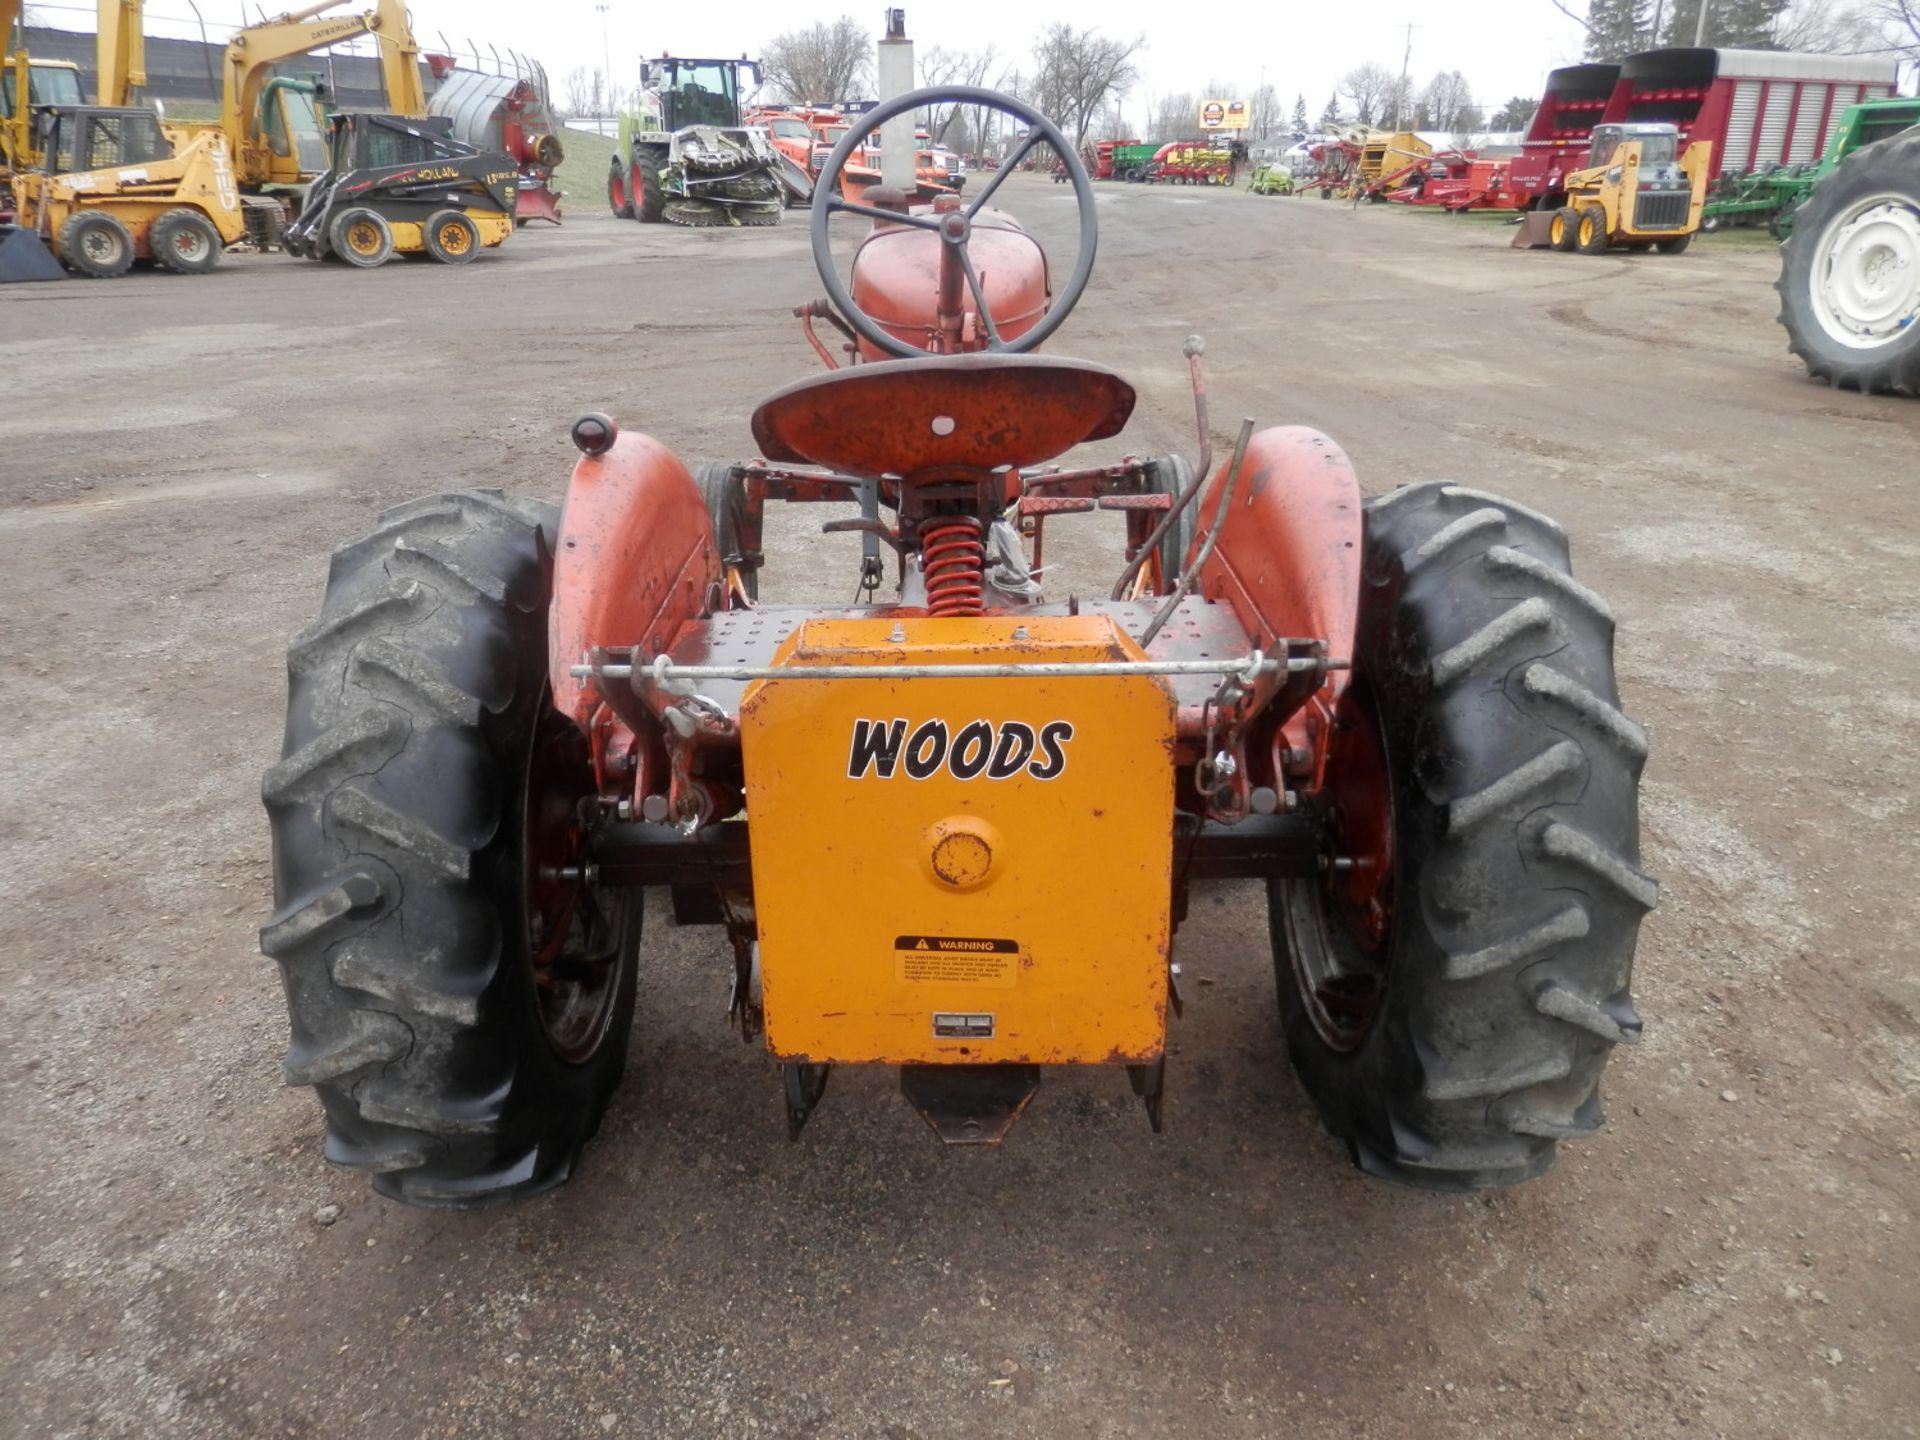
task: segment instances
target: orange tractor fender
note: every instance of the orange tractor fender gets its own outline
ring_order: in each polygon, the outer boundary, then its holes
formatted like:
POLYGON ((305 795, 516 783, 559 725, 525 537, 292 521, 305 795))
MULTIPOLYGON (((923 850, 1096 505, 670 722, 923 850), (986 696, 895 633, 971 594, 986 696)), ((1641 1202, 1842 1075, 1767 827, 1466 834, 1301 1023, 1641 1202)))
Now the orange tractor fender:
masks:
POLYGON ((585 453, 574 469, 561 519, 555 557, 549 629, 549 672, 555 708, 587 728, 601 703, 598 693, 570 672, 597 648, 641 643, 652 653, 664 653, 680 626, 712 606, 723 607, 720 557, 705 502, 688 468, 659 441, 640 433, 614 434, 606 421, 611 443, 601 454, 585 453))

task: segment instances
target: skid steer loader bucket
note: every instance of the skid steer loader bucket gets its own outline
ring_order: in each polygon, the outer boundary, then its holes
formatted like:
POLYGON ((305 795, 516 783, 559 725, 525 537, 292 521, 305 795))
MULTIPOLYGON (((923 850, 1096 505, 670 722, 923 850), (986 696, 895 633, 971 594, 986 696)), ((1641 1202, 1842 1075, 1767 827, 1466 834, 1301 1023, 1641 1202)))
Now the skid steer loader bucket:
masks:
POLYGON ((67 272, 39 236, 29 229, 13 225, 0 225, 0 284, 37 281, 61 280, 67 278, 67 272))

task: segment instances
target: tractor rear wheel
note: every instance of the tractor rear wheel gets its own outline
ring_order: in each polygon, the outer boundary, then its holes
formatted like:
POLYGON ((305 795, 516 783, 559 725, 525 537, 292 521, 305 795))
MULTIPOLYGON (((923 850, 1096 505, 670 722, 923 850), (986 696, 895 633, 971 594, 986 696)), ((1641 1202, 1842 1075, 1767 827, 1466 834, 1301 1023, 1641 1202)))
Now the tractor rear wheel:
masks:
POLYGON ((1331 1128, 1367 1173, 1427 1188, 1462 1189, 1511 1184, 1545 1171, 1559 1141, 1600 1129, 1599 1075, 1612 1048, 1641 1034, 1628 989, 1637 930, 1658 889, 1639 867, 1637 791, 1647 737, 1619 708, 1612 663, 1613 617, 1603 600, 1570 577, 1566 537, 1554 522, 1518 504, 1446 484, 1420 484, 1366 505, 1364 578, 1351 682, 1334 718, 1326 787, 1303 798, 1328 820, 1338 859, 1319 879, 1269 882, 1270 916, 1284 1028, 1298 1077, 1331 1128))
POLYGON ((284 757, 262 783, 273 832, 276 909, 261 932, 262 950, 280 964, 292 1024, 286 1081, 315 1087, 327 1118, 326 1156, 334 1164, 371 1173, 376 1191, 409 1204, 459 1206, 530 1193, 565 1181, 623 1072, 634 1000, 639 894, 607 895, 582 876, 581 827, 597 796, 586 736, 549 703, 546 632, 556 514, 553 507, 470 490, 389 509, 373 533, 334 552, 321 618, 292 641, 284 757))
POLYGON ((611 160, 608 181, 608 198, 610 209, 616 218, 628 219, 633 217, 633 202, 628 186, 628 168, 616 154, 611 160))
POLYGON ((714 462, 694 467, 692 472, 707 506, 718 552, 723 565, 733 565, 749 600, 758 600, 758 574, 763 561, 760 535, 750 516, 743 482, 732 462, 714 462))
POLYGON ((652 157, 636 153, 632 167, 634 201, 636 218, 646 223, 658 223, 664 219, 666 197, 662 183, 661 167, 652 157))
MULTIPOLYGON (((1160 543, 1159 552, 1162 580, 1161 595, 1170 593, 1182 571, 1193 542, 1196 522, 1201 503, 1197 498, 1174 522, 1160 543)), ((1193 465, 1180 455, 1168 455, 1152 460, 1149 467, 1149 483, 1152 491, 1178 497, 1192 481, 1193 465)))
POLYGON ((459 210, 448 208, 436 212, 430 216, 423 227, 423 240, 428 253, 437 261, 450 265, 463 265, 471 262, 480 252, 482 244, 478 227, 470 216, 459 210))
POLYGON ((1604 254, 1609 247, 1609 236, 1606 212, 1601 205, 1587 205, 1579 211, 1576 247, 1579 253, 1593 255, 1604 254))
POLYGON ((1782 299, 1778 320, 1787 329, 1790 351, 1802 359, 1812 377, 1865 393, 1893 393, 1920 397, 1920 128, 1859 148, 1819 182, 1799 205, 1778 218, 1788 234, 1781 248, 1782 268, 1775 287, 1782 299))
POLYGON ((327 228, 330 251, 358 268, 375 268, 387 262, 394 253, 394 239, 388 222, 378 212, 366 207, 351 207, 339 213, 327 228))
POLYGON ((200 211, 187 207, 176 207, 165 212, 155 221, 149 233, 149 248, 155 263, 168 270, 185 275, 205 274, 215 267, 222 253, 223 242, 213 223, 200 211))
POLYGON ((1563 252, 1572 252, 1578 243, 1579 213, 1570 206, 1563 206, 1555 212, 1549 226, 1549 244, 1552 249, 1563 252))
POLYGON ((71 268, 90 278, 114 278, 128 273, 135 259, 135 245, 130 231, 119 219, 103 211, 82 209, 73 214, 62 226, 59 233, 59 258, 71 268))

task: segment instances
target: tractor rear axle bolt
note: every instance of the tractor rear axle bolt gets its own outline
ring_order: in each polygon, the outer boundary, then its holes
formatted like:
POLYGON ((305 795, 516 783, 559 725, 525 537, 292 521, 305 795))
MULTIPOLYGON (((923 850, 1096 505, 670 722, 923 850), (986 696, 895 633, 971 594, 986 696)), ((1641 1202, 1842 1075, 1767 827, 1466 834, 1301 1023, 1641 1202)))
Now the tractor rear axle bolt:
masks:
POLYGON ((642 798, 641 812, 644 819, 659 824, 667 819, 669 811, 667 796, 657 793, 652 793, 642 798))
POLYGON ((1257 786, 1250 791, 1248 799, 1249 806, 1253 813, 1267 815, 1275 813, 1279 809, 1280 796, 1273 788, 1265 786, 1257 786))

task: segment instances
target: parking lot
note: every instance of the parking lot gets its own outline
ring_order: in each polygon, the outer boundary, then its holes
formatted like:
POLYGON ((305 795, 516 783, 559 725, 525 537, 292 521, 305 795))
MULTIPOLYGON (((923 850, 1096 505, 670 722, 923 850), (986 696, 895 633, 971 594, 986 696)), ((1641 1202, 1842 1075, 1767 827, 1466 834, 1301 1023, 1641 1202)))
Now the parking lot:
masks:
MULTIPOLYGON (((942 1150, 884 1073, 840 1073, 799 1143, 786 1140, 777 1067, 724 1025, 730 958, 714 930, 674 930, 651 905, 629 1079, 573 1184, 522 1205, 465 1214, 403 1210, 323 1165, 313 1097, 279 1085, 285 1007, 255 934, 272 901, 259 773, 279 755, 286 639, 316 613, 329 550, 398 501, 461 485, 561 496, 576 413, 601 408, 695 460, 741 457, 757 400, 818 366, 789 311, 820 293, 799 214, 777 229, 711 233, 621 222, 576 196, 564 230, 530 229, 461 271, 419 262, 364 272, 270 256, 233 257, 211 276, 16 286, 0 293, 7 404, 0 412, 0 895, 0 1144, 7 1190, 0 1289, 6 1436, 1499 1436, 1910 1436, 1920 1432, 1920 1146, 1914 740, 1920 721, 1920 404, 1810 385, 1774 323, 1772 249, 1720 236, 1679 257, 1512 252, 1496 223, 1196 188, 1102 186, 1095 280, 1051 350, 1112 365, 1140 390, 1134 422, 1100 454, 1193 451, 1182 338, 1206 337, 1217 447, 1247 417, 1322 427, 1350 451, 1369 492, 1440 477, 1511 495, 1566 524, 1579 577, 1613 601, 1624 702, 1653 735, 1642 809, 1644 856, 1664 894, 1643 932, 1636 989, 1648 1031, 1607 1073, 1609 1128, 1526 1188, 1466 1198, 1415 1193, 1363 1179, 1322 1131, 1285 1062, 1258 889, 1205 890, 1179 936, 1188 1008, 1172 1029, 1165 1134, 1155 1137, 1117 1071, 1053 1075, 1001 1150, 942 1150)), ((764 597, 845 603, 857 580, 858 540, 818 534, 819 506, 772 520, 764 597)), ((1122 534, 1094 515, 1048 527, 1049 589, 1105 593, 1122 534)), ((1022 176, 1001 193, 1068 265, 1072 191, 1022 176)), ((1098 857, 1063 858, 1100 904, 1098 857)))

